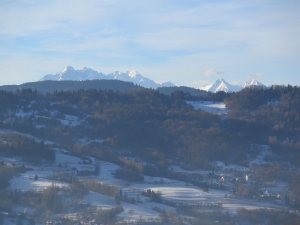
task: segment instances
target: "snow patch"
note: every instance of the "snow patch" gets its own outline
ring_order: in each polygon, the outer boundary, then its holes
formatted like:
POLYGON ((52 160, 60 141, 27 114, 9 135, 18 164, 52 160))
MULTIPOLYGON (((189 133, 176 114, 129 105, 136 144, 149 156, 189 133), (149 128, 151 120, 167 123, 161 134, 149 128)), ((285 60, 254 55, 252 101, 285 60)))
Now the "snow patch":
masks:
POLYGON ((223 102, 219 102, 205 101, 186 101, 186 103, 192 105, 196 111, 197 110, 199 109, 201 110, 212 113, 221 115, 223 114, 227 114, 229 110, 228 110, 223 102))

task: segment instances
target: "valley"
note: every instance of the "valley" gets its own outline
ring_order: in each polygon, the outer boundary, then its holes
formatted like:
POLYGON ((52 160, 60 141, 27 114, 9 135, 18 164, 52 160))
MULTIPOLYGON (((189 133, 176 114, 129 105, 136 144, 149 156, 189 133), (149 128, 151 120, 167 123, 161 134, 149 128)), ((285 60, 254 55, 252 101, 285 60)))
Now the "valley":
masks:
MULTIPOLYGON (((23 90, 15 93, 1 92, 0 157, 0 173, 1 183, 0 204, 2 224, 45 224, 48 220, 62 224, 199 224, 199 220, 208 224, 238 224, 242 221, 248 221, 248 224, 266 223, 272 219, 273 224, 282 224, 282 220, 295 224, 299 223, 298 206, 299 165, 294 161, 298 157, 297 153, 290 155, 298 150, 297 124, 288 130, 295 129, 290 133, 284 132, 285 143, 280 141, 282 132, 269 130, 266 139, 251 130, 256 124, 249 124, 242 119, 234 120, 233 115, 238 118, 234 107, 227 108, 233 101, 231 96, 223 102, 218 102, 202 99, 195 100, 187 99, 183 101, 179 95, 169 97, 152 90, 145 89, 122 93, 110 91, 83 90, 76 92, 58 92, 45 95, 29 90, 23 90), (277 149, 288 148, 284 154, 277 149)), ((260 109, 247 114, 253 120, 266 110, 261 104, 260 109)), ((278 104, 271 107, 281 107, 284 102, 283 94, 278 104)), ((299 95, 293 99, 288 101, 297 101, 299 95)), ((289 107, 299 107, 295 104, 289 107)), ((236 99, 235 107, 239 104, 236 99)))
MULTIPOLYGON (((74 156, 64 149, 55 148, 55 156, 56 160, 52 163, 42 162, 40 166, 33 166, 24 161, 20 158, 7 158, 1 157, 0 161, 4 162, 6 166, 22 166, 25 162, 25 167, 31 169, 10 180, 9 190, 17 190, 22 192, 31 191, 43 192, 46 188, 53 188, 64 189, 69 188, 70 184, 65 182, 54 180, 53 175, 58 171, 68 173, 72 173, 75 167, 77 172, 86 170, 93 172, 96 164, 100 166, 101 170, 99 175, 83 176, 77 176, 82 183, 86 179, 90 179, 100 182, 105 182, 117 186, 122 192, 122 199, 120 203, 124 211, 115 218, 118 221, 134 223, 144 223, 161 222, 161 211, 166 213, 178 211, 181 207, 192 207, 202 211, 210 211, 212 210, 228 212, 232 215, 236 214, 241 207, 250 210, 263 208, 275 210, 290 210, 287 206, 275 196, 284 192, 284 188, 286 188, 286 183, 272 183, 262 189, 266 197, 250 198, 237 196, 233 191, 234 185, 228 180, 235 179, 234 173, 239 173, 245 176, 251 173, 248 168, 235 165, 226 166, 220 162, 216 162, 216 171, 198 170, 187 170, 175 165, 170 165, 171 170, 175 173, 179 173, 183 175, 188 179, 200 179, 204 183, 224 184, 224 190, 217 190, 212 188, 204 189, 186 182, 161 177, 145 176, 143 182, 129 182, 115 178, 114 173, 121 167, 116 164, 92 158, 90 163, 85 164, 82 158, 74 156), (162 202, 158 203, 154 202, 149 198, 141 194, 148 189, 161 194, 162 202), (33 178, 38 175, 37 181, 33 178), (269 198, 266 196, 273 196, 269 198)), ((113 208, 118 205, 114 198, 91 191, 87 191, 78 201, 90 207, 94 206, 103 210, 113 208)), ((80 215, 69 212, 62 217, 67 218, 75 218, 81 220, 80 215)), ((49 218, 60 221, 61 214, 54 214, 49 218)), ((30 218, 34 217, 33 209, 31 215, 29 212, 25 215, 30 218)), ((19 213, 22 213, 25 207, 19 207, 19 213)), ((184 219, 184 213, 178 214, 184 219)), ((46 141, 52 145, 57 144, 46 141)), ((141 161, 137 159, 132 159, 138 162, 141 161)), ((5 131, 6 134, 11 131, 5 131)), ((241 175, 239 178, 244 179, 241 175)), ((75 201, 69 199, 70 202, 75 201)), ((257 162, 258 159, 253 159, 257 162)))

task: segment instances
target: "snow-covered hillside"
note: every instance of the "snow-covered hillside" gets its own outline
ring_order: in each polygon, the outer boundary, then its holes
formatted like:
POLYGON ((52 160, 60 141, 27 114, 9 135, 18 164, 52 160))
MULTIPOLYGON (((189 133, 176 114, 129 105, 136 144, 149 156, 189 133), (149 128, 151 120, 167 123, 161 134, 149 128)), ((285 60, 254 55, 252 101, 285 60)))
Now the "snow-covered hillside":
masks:
POLYGON ((98 72, 92 69, 84 67, 82 70, 75 70, 73 67, 69 66, 63 69, 63 70, 59 72, 54 75, 50 74, 46 75, 40 79, 40 81, 51 80, 59 81, 64 80, 83 80, 106 79, 110 80, 114 79, 117 80, 133 82, 133 83, 147 88, 151 88, 166 87, 175 86, 174 84, 170 82, 166 82, 161 84, 159 84, 148 78, 144 77, 136 71, 135 70, 123 72, 116 71, 107 75, 98 72))
MULTIPOLYGON (((226 189, 222 190, 212 189, 205 191, 200 187, 181 181, 173 179, 159 177, 145 176, 143 182, 129 182, 116 178, 114 175, 120 166, 114 163, 104 161, 91 157, 89 163, 85 164, 81 158, 64 149, 54 147, 56 159, 53 163, 44 163, 38 166, 30 164, 18 157, 0 157, 0 161, 4 162, 5 165, 14 165, 16 166, 24 164, 30 170, 15 177, 10 181, 10 190, 15 190, 26 191, 30 190, 40 192, 54 185, 58 188, 70 189, 70 184, 65 182, 55 181, 53 179, 54 174, 62 171, 66 174, 71 173, 76 167, 76 171, 93 171, 95 165, 101 166, 101 171, 99 175, 81 177, 81 179, 92 179, 96 181, 118 186, 123 193, 123 198, 120 203, 124 210, 115 218, 120 222, 130 222, 134 224, 138 223, 142 218, 144 222, 161 222, 160 211, 163 212, 175 211, 179 205, 185 205, 185 207, 196 207, 201 210, 220 210, 234 214, 242 207, 249 210, 254 209, 266 208, 274 210, 283 209, 287 209, 281 204, 276 204, 272 202, 256 199, 256 201, 245 198, 236 198, 230 190, 234 185, 229 181, 233 178, 236 179, 237 174, 250 174, 249 168, 239 166, 234 164, 225 166, 223 162, 215 162, 219 169, 213 173, 205 170, 186 170, 174 165, 170 165, 170 169, 176 173, 183 174, 194 179, 200 179, 204 182, 220 184, 225 185, 226 189), (163 202, 159 203, 152 201, 150 198, 143 196, 143 192, 149 189, 161 194, 163 202), (33 179, 35 175, 39 176, 37 180, 33 179)), ((91 191, 87 191, 83 196, 82 203, 102 209, 109 209, 117 205, 114 199, 108 196, 91 191)), ((284 186, 275 182, 272 187, 265 188, 269 194, 275 194, 283 192, 284 186)), ((263 163, 263 159, 256 159, 252 162, 259 163, 263 163)), ((78 218, 80 214, 73 213, 72 216, 78 218)), ((137 157, 132 159, 141 162, 137 157)), ((57 143, 52 143, 51 147, 57 145, 57 143)), ((34 140, 39 141, 38 137, 34 137, 34 140)), ((52 142, 46 140, 46 144, 52 142)), ((71 215, 65 214, 66 218, 71 215)), ((27 213, 29 217, 33 215, 27 213)))

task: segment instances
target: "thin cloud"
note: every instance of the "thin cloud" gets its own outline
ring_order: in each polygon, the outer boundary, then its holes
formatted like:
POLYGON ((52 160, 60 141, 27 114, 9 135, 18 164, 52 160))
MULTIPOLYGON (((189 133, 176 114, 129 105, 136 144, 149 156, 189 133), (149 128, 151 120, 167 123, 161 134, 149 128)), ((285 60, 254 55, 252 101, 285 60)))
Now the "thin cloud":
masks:
POLYGON ((205 71, 204 76, 207 77, 212 77, 216 75, 221 75, 225 73, 222 71, 217 70, 213 69, 209 69, 205 71))

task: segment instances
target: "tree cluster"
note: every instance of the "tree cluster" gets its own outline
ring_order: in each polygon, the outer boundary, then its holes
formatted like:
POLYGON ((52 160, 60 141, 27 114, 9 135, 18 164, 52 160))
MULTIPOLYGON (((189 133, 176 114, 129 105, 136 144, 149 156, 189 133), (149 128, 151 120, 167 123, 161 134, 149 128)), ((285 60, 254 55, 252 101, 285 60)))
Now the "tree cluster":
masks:
POLYGON ((5 134, 0 134, 0 156, 17 156, 22 157, 26 160, 33 162, 36 162, 42 159, 45 159, 50 161, 54 161, 55 159, 55 154, 53 150, 49 146, 45 144, 43 140, 38 142, 34 139, 35 138, 18 135, 11 133, 3 133, 5 134))
POLYGON ((143 190, 142 195, 147 197, 151 199, 153 202, 162 203, 161 193, 153 191, 154 190, 148 189, 146 190, 148 191, 144 191, 143 190))

